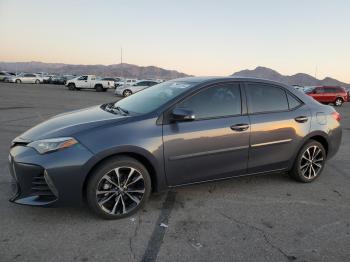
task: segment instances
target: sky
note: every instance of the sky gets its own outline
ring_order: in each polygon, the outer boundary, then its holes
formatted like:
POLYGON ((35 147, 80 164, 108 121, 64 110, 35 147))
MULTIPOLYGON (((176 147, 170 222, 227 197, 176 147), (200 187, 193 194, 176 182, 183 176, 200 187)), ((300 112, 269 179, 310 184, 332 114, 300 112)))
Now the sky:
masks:
POLYGON ((123 47, 123 62, 144 66, 153 65, 195 75, 228 75, 243 69, 253 69, 257 66, 269 67, 287 75, 303 72, 322 78, 329 76, 350 83, 350 0, 331 0, 290 0, 202 1, 188 0, 184 1, 148 0, 97 1, 81 0, 33 0, 29 1, 9 0, 0 0, 0 61, 35 61, 80 64, 113 64, 120 63, 120 51, 123 47))

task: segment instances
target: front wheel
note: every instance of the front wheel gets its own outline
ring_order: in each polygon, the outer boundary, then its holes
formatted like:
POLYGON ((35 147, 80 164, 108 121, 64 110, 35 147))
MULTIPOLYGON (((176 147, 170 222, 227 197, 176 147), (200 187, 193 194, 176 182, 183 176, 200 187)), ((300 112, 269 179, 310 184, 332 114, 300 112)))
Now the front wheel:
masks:
POLYGON ((343 99, 341 98, 337 98, 334 103, 336 107, 337 106, 342 106, 343 102, 343 99))
POLYGON ((308 183, 314 181, 320 175, 323 170, 325 164, 326 158, 326 152, 322 144, 314 140, 311 140, 305 144, 300 150, 293 166, 289 173, 291 177, 300 182, 308 183))
POLYGON ((15 83, 16 82, 18 84, 22 83, 21 82, 21 80, 20 79, 16 79, 15 83))
POLYGON ((36 79, 38 80, 35 80, 35 84, 40 84, 40 80, 36 79))
POLYGON ((139 162, 132 158, 124 156, 119 156, 111 159, 99 166, 93 173, 87 184, 86 193, 87 201, 90 208, 94 213, 103 218, 108 219, 117 219, 129 216, 138 211, 146 203, 151 191, 151 183, 150 176, 146 168, 139 162))
POLYGON ((69 90, 73 90, 72 91, 76 89, 75 84, 73 83, 69 83, 67 87, 68 87, 69 90))

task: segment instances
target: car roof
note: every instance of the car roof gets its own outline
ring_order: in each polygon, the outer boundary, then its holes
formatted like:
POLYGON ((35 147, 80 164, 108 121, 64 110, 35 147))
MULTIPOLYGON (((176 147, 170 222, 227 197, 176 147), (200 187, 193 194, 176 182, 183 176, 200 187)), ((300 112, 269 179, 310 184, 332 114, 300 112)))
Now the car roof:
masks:
POLYGON ((202 76, 198 77, 189 77, 179 78, 171 80, 172 81, 181 81, 185 82, 202 83, 221 81, 231 81, 229 80, 236 81, 246 81, 257 82, 286 86, 289 86, 282 83, 274 81, 261 78, 247 77, 236 77, 232 76, 226 77, 222 76, 222 77, 215 76, 211 76, 205 77, 202 76))

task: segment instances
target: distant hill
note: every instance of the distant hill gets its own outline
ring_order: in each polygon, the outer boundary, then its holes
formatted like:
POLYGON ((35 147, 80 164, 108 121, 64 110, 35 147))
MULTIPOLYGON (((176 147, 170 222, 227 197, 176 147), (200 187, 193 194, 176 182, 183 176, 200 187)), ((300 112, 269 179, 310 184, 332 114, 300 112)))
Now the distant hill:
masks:
POLYGON ((252 70, 243 70, 232 74, 232 76, 251 77, 261 78, 265 79, 284 83, 289 85, 312 86, 324 85, 329 86, 337 86, 350 87, 350 84, 342 82, 332 78, 327 77, 322 80, 320 80, 310 75, 302 73, 298 73, 290 76, 281 74, 276 71, 269 68, 259 66, 252 70))
POLYGON ((81 65, 57 63, 50 63, 36 62, 0 62, 0 70, 23 72, 33 73, 38 72, 43 72, 59 74, 73 74, 77 75, 88 74, 94 74, 100 76, 121 77, 135 78, 142 79, 146 78, 159 79, 165 79, 165 80, 188 76, 189 75, 173 70, 169 70, 153 66, 139 66, 130 64, 126 64, 98 65, 81 65))

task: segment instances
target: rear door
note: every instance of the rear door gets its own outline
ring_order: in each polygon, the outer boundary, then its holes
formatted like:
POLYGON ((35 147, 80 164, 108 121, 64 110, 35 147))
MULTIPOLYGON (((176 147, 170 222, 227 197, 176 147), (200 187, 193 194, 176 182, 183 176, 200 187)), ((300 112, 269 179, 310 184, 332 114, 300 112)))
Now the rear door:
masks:
POLYGON ((276 85, 256 82, 247 82, 245 90, 246 91, 248 110, 251 127, 250 146, 248 168, 248 173, 256 173, 274 170, 279 170, 287 168, 302 138, 308 134, 310 127, 310 113, 308 108, 294 95, 284 88, 276 85))
POLYGON ((168 184, 172 186, 210 180, 220 179, 245 174, 247 169, 249 138, 249 117, 244 113, 245 103, 242 107, 241 91, 240 84, 236 82, 210 86, 203 89, 180 102, 175 107, 192 110, 196 118, 194 121, 178 122, 172 122, 163 125, 164 155, 165 167, 168 184))

